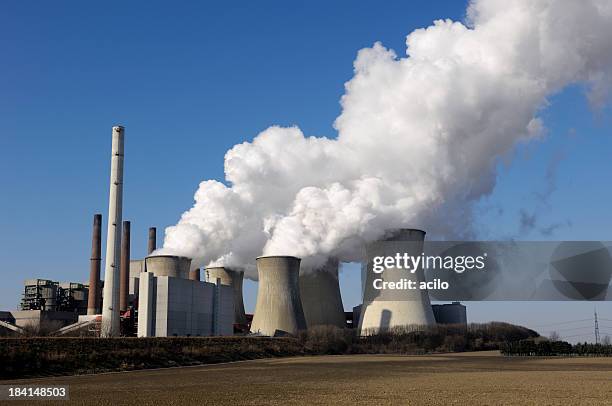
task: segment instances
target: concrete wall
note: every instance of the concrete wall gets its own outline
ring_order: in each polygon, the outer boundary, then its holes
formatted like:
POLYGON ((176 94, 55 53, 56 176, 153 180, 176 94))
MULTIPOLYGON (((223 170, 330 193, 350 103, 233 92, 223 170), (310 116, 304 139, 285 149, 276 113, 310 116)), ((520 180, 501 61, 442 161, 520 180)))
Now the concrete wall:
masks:
POLYGON ((211 267, 206 269, 205 273, 207 282, 215 284, 218 278, 222 285, 232 286, 234 298, 234 323, 243 325, 247 325, 247 321, 244 307, 243 294, 243 282, 244 272, 222 267, 211 267))
POLYGON ((78 314, 74 312, 53 311, 31 310, 22 310, 20 311, 12 311, 11 314, 15 321, 14 324, 20 327, 25 327, 29 326, 37 329, 45 321, 57 323, 57 328, 76 322, 78 318, 78 314))

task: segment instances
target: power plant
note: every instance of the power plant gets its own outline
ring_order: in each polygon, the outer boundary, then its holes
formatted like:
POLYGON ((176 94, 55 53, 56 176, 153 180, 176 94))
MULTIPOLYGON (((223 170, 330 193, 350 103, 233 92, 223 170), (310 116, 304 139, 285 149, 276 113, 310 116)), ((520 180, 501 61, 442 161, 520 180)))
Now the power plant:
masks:
MULTIPOLYGON (((373 273, 365 273, 363 304, 355 307, 353 311, 345 313, 339 284, 339 261, 332 257, 318 269, 300 271, 301 259, 293 256, 262 256, 255 259, 259 281, 254 315, 246 314, 243 297, 243 270, 217 266, 206 267, 203 282, 200 267, 193 264, 190 257, 157 253, 157 228, 148 228, 147 255, 142 259, 131 259, 131 221, 122 221, 124 150, 124 127, 114 126, 112 130, 111 166, 104 280, 101 280, 102 214, 94 214, 93 222, 88 283, 70 282, 57 282, 47 279, 31 279, 25 281, 20 311, 0 312, 0 326, 18 332, 26 326, 40 326, 45 322, 57 323, 56 335, 86 332, 104 337, 127 335, 143 337, 194 336, 246 334, 269 336, 295 335, 302 330, 322 326, 359 328, 359 334, 366 335, 400 326, 467 323, 465 307, 458 302, 431 306, 427 291, 405 291, 400 295, 371 291, 373 273)), ((385 254, 389 243, 408 243, 412 254, 419 254, 423 248, 425 231, 411 229, 390 229, 382 240, 367 245, 368 257, 385 254)), ((392 280, 400 270, 388 267, 382 274, 383 279, 392 280)), ((424 280, 422 270, 411 276, 416 281, 424 280)))
POLYGON ((251 327, 252 333, 270 336, 293 334, 306 329, 306 324, 300 295, 299 278, 300 259, 292 256, 265 256, 256 258, 259 283, 256 306, 251 327))
POLYGON ((346 319, 341 297, 338 272, 339 263, 337 259, 329 259, 323 267, 306 273, 301 273, 299 279, 300 293, 304 314, 308 328, 321 325, 328 325, 340 328, 346 327, 346 319))

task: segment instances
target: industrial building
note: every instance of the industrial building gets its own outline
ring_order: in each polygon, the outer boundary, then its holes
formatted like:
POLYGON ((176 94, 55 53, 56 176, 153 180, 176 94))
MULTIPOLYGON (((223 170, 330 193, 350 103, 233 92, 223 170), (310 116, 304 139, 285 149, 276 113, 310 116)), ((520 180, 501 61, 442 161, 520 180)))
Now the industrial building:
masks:
POLYGON ((243 284, 244 272, 225 267, 208 267, 206 270, 206 280, 211 283, 216 284, 217 280, 223 285, 231 287, 233 292, 234 314, 233 323, 243 327, 247 324, 247 320, 244 307, 243 296, 243 284))

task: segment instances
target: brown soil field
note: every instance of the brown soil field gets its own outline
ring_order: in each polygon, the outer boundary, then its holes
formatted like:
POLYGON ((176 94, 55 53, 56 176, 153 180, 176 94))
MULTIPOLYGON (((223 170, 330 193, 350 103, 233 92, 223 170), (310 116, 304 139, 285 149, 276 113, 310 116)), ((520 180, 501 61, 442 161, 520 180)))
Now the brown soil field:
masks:
POLYGON ((116 405, 120 404, 155 405, 268 405, 304 404, 377 405, 450 405, 571 405, 575 404, 594 405, 612 404, 612 358, 542 358, 502 357, 496 352, 482 352, 421 356, 367 355, 294 357, 279 359, 264 359, 223 364, 78 376, 6 381, 1 383, 70 385, 70 401, 47 402, 63 405, 116 405))

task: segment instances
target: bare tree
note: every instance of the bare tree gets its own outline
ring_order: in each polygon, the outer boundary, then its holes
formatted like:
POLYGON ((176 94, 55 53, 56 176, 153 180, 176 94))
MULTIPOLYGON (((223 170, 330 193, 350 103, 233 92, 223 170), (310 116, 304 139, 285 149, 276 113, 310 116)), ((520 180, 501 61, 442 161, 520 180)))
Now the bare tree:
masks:
POLYGON ((558 332, 554 331, 551 331, 548 338, 549 338, 549 341, 560 341, 561 339, 561 338, 558 332))
POLYGON ((603 337, 602 344, 604 345, 611 345, 611 339, 609 335, 607 335, 603 337))

